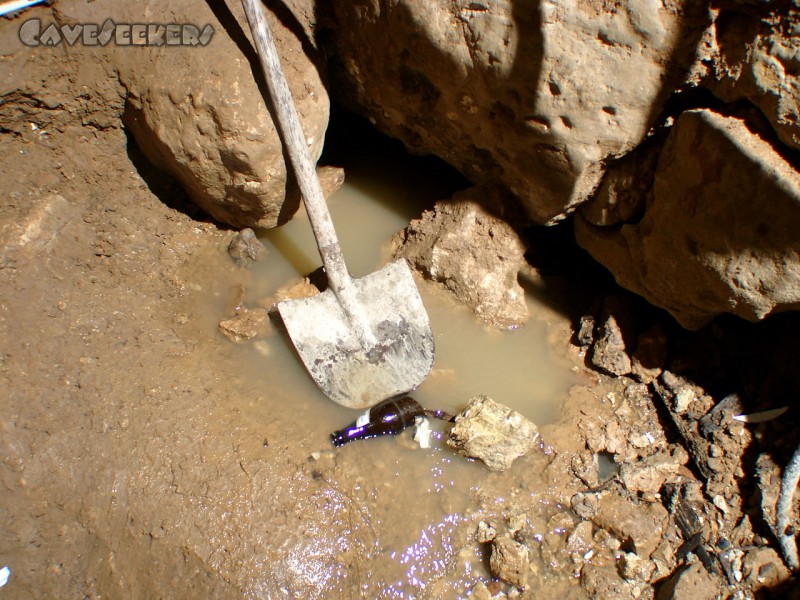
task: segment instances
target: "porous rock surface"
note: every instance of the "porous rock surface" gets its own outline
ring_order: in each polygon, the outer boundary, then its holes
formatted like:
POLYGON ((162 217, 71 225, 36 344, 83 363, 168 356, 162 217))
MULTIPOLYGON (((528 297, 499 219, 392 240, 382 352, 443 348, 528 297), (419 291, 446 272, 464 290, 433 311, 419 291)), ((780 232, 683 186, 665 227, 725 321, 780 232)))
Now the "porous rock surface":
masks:
POLYGON ((702 109, 683 112, 670 132, 659 157, 644 216, 640 221, 615 227, 596 227, 580 215, 575 221, 577 241, 610 270, 621 285, 645 297, 650 302, 669 311, 685 328, 697 329, 721 313, 731 313, 755 322, 774 312, 796 309, 800 304, 800 188, 800 175, 771 145, 750 131, 743 120, 702 109))
POLYGON ((600 181, 603 160, 626 153, 642 140, 668 95, 683 76, 686 63, 707 20, 703 5, 686 0, 628 3, 610 10, 602 0, 491 2, 444 1, 414 2, 407 0, 396 2, 337 0, 332 3, 334 21, 327 32, 338 52, 332 75, 344 89, 345 101, 385 132, 404 141, 414 151, 439 155, 475 181, 501 181, 519 197, 533 220, 538 223, 555 221, 588 197, 600 181))
POLYGON ((770 122, 782 142, 795 149, 800 149, 800 2, 794 0, 786 3, 762 3, 761 14, 734 10, 724 11, 714 21, 704 38, 706 46, 702 63, 707 69, 702 75, 701 84, 729 103, 745 99, 756 105, 770 122))
MULTIPOLYGON (((207 46, 148 46, 147 50, 111 44, 95 50, 95 59, 109 60, 125 91, 124 122, 146 157, 158 167, 174 176, 189 194, 192 200, 216 219, 236 227, 270 227, 289 219, 299 205, 300 197, 292 178, 288 179, 281 142, 265 99, 266 87, 241 3, 233 0, 215 3, 213 7, 203 2, 153 0, 132 4, 100 0, 93 3, 58 4, 58 12, 64 23, 103 22, 110 17, 115 23, 140 23, 144 18, 151 23, 190 23, 202 28, 209 23, 215 31, 207 46)), ((313 11, 306 0, 287 2, 291 28, 267 10, 267 16, 313 159, 321 154, 329 112, 328 96, 317 68, 312 61, 313 11)))
POLYGON ((426 211, 393 239, 395 255, 406 258, 412 266, 426 277, 440 283, 458 300, 471 307, 478 317, 497 327, 512 327, 524 323, 529 317, 524 291, 516 279, 524 261, 524 245, 512 227, 502 219, 492 214, 481 202, 491 193, 478 187, 457 193, 451 200, 437 203, 433 210, 426 211))

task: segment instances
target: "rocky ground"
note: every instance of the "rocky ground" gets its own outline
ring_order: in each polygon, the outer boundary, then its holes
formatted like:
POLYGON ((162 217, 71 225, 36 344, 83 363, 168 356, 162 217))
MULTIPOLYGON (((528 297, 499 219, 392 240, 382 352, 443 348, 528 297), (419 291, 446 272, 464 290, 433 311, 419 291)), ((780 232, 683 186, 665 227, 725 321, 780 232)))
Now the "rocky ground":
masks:
MULTIPOLYGON (((402 589, 391 587, 395 574, 379 546, 390 516, 416 502, 399 491, 381 495, 381 481, 356 477, 371 468, 381 478, 379 462, 319 448, 328 431, 314 427, 312 413, 287 409, 290 399, 269 388, 254 393, 236 367, 227 337, 196 322, 192 301, 208 279, 244 276, 227 251, 237 232, 195 207, 184 190, 196 162, 170 163, 204 135, 135 144, 130 118, 148 119, 151 103, 134 66, 90 48, 19 50, 14 20, 1 21, 3 74, 0 124, 3 167, 0 194, 0 373, 3 403, 0 475, 0 563, 11 567, 11 579, 0 591, 15 598, 74 597, 359 598, 403 593, 410 597, 510 597, 695 598, 796 597, 798 586, 779 538, 793 538, 800 525, 797 495, 782 532, 776 526, 780 480, 798 443, 798 317, 790 312, 755 324, 724 316, 692 333, 681 328, 672 317, 618 287, 580 251, 566 228, 544 229, 515 218, 478 188, 421 217, 401 237, 427 277, 452 269, 439 283, 472 305, 478 316, 504 326, 521 321, 516 280, 559 290, 571 322, 552 320, 553 349, 573 361, 582 382, 571 389, 558 421, 539 427, 538 446, 503 472, 491 473, 478 464, 469 472, 474 484, 459 496, 440 499, 458 516, 451 531, 433 544, 432 567, 402 589), (469 270, 444 232, 469 231, 484 241, 469 270), (478 294, 469 279, 482 270, 498 274, 493 295, 478 294), (175 181, 151 167, 158 148, 175 181), (56 62, 69 76, 54 77, 56 62), (480 211, 469 196, 482 198, 480 211)), ((235 164, 234 188, 263 175, 237 141, 203 167, 214 176, 202 192, 212 200, 235 164)), ((689 115, 685 129, 735 142, 743 131, 719 116, 689 115)), ((258 189, 237 203, 274 222, 287 216, 258 189)), ((202 98, 183 108, 187 121, 202 123, 202 98)), ((425 80, 407 71, 404 81, 424 98, 425 80)), ((391 440, 382 452, 402 453, 407 440, 391 440)), ((218 133, 234 128, 216 114, 218 133)), ((729 81, 729 94, 746 92, 729 81)), ((285 168, 275 185, 286 188, 285 168)), ((598 157, 581 156, 581 168, 598 157)))

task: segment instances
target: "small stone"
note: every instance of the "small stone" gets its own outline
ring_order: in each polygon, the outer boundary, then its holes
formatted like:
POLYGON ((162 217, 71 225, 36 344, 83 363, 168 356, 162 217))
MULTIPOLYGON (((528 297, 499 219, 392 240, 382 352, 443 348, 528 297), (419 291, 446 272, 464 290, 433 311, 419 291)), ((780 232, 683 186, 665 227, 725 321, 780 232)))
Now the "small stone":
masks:
POLYGON ((674 404, 674 409, 676 413, 681 414, 686 413, 692 403, 696 399, 694 392, 691 388, 683 388, 675 395, 674 404))
POLYGON ((522 588, 526 585, 529 562, 528 550, 526 546, 508 537, 500 537, 493 540, 492 552, 490 558, 490 568, 494 576, 516 587, 522 588))
POLYGON ((592 345, 594 338, 595 318, 591 315, 585 315, 580 318, 577 332, 576 333, 576 339, 579 345, 583 347, 588 347, 592 345))
POLYGON ((470 598, 477 600, 489 600, 496 597, 489 588, 484 582, 479 582, 473 586, 470 593, 470 598))
POLYGON ((256 236, 253 230, 249 228, 245 228, 238 232, 231 241, 228 247, 228 254, 239 264, 244 264, 257 261, 266 251, 266 247, 256 236))
POLYGON ((327 166, 319 166, 315 169, 325 198, 328 198, 341 188, 345 180, 345 172, 343 168, 325 165, 327 166))
POLYGON ((484 521, 480 521, 476 530, 475 536, 477 542, 482 544, 487 543, 492 541, 496 538, 497 534, 496 530, 491 525, 484 521))
POLYGON ((648 558, 661 541, 664 530, 667 525, 669 516, 667 510, 659 503, 639 503, 615 493, 610 493, 601 497, 596 514, 590 518, 596 526, 607 530, 621 540, 628 540, 632 546, 632 550, 644 558, 648 558))
POLYGON ((642 494, 647 493, 654 494, 659 492, 667 478, 676 474, 681 466, 687 463, 689 459, 687 452, 682 447, 675 447, 672 452, 662 451, 638 462, 623 465, 620 470, 620 478, 628 491, 642 494))
POLYGON ((588 554, 590 558, 594 553, 593 526, 590 521, 581 521, 569 535, 567 541, 565 549, 576 563, 586 560, 588 554))
POLYGON ((597 336, 591 351, 590 360, 594 366, 612 375, 621 376, 631 373, 632 363, 627 350, 626 337, 630 336, 631 327, 628 322, 631 309, 630 303, 619 297, 610 296, 604 301, 603 312, 597 336))
POLYGON ((307 277, 300 281, 295 283, 281 288, 272 295, 263 299, 259 300, 258 304, 263 307, 271 310, 280 302, 311 297, 320 293, 320 289, 316 286, 307 277))
POLYGON ((508 532, 513 535, 519 532, 525 525, 527 521, 527 516, 524 512, 513 516, 509 518, 507 524, 508 532))
POLYGON ((219 328, 222 334, 232 341, 236 343, 252 339, 258 336, 268 335, 271 331, 268 313, 266 309, 260 308, 243 310, 236 314, 233 318, 222 320, 219 324, 219 328))
POLYGON ((571 498, 571 508, 578 516, 584 519, 589 519, 598 511, 599 497, 598 493, 582 492, 578 492, 571 498))
POLYGON ((730 510, 727 502, 725 498, 721 495, 715 495, 712 500, 712 504, 725 514, 730 510))
POLYGON ((519 413, 494 401, 485 395, 480 395, 471 399, 466 409, 455 418, 455 424, 449 433, 447 443, 463 456, 481 459, 490 470, 501 471, 509 468, 515 459, 529 452, 534 446, 538 438, 538 431, 535 424, 519 413))
POLYGON ((648 582, 655 568, 654 563, 648 560, 643 559, 635 553, 631 552, 627 552, 622 555, 619 562, 619 571, 621 576, 628 580, 648 582))

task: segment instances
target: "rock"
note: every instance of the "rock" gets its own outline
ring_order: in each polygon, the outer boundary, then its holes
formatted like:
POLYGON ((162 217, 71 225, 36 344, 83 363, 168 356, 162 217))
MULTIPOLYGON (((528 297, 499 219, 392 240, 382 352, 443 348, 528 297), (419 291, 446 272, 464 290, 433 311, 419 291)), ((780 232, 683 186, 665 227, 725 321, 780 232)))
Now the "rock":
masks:
POLYGON ((631 552, 626 552, 621 557, 619 563, 619 571, 621 576, 627 580, 648 582, 656 566, 651 561, 643 559, 635 553, 631 552))
POLYGON ((700 83, 728 103, 746 99, 759 108, 775 129, 782 142, 795 149, 800 149, 800 43, 800 7, 796 1, 783 3, 758 18, 736 9, 723 11, 715 21, 709 33, 710 43, 703 60, 709 70, 700 83))
POLYGON ((714 600, 719 597, 725 597, 725 586, 720 577, 708 573, 701 563, 697 561, 680 570, 662 585, 657 596, 657 600, 681 600, 689 598, 693 600, 714 600))
POLYGON ((288 300, 293 300, 311 297, 320 293, 320 289, 316 286, 307 277, 300 281, 283 287, 277 290, 273 295, 259 300, 258 304, 262 307, 273 310, 277 303, 288 300))
MULTIPOLYGON (((109 17, 122 22, 137 23, 145 13, 150 23, 209 23, 214 29, 213 41, 205 46, 188 47, 176 46, 149 47, 146 51, 116 50, 115 60, 120 79, 127 92, 124 121, 148 160, 174 176, 198 205, 216 219, 236 227, 272 227, 289 219, 299 205, 300 197, 287 175, 282 145, 259 84, 263 87, 263 78, 240 2, 217 3, 216 7, 190 0, 152 0, 129 7, 118 3, 98 21, 109 17)), ((286 5, 302 28, 299 36, 268 11, 267 15, 313 159, 320 156, 329 114, 328 97, 319 72, 305 49, 312 46, 314 25, 306 15, 313 14, 306 0, 297 0, 286 5)))
POLYGON ((493 575, 506 582, 519 588, 524 588, 527 581, 527 576, 530 565, 527 546, 508 537, 503 536, 494 539, 492 543, 492 550, 489 561, 491 571, 493 575))
POLYGON ((745 582, 752 591, 767 590, 775 588, 788 580, 791 574, 776 551, 772 548, 766 547, 760 547, 747 551, 743 561, 742 572, 745 582))
POLYGON ((548 521, 541 542, 540 548, 542 560, 548 566, 550 570, 557 571, 566 569, 571 566, 571 560, 566 551, 566 547, 568 539, 567 532, 571 531, 575 525, 573 517, 567 512, 557 512, 548 521))
POLYGON ((471 307, 479 317, 498 327, 512 327, 524 323, 529 317, 524 291, 516 279, 524 260, 524 247, 517 234, 508 223, 490 213, 480 202, 491 193, 478 187, 456 194, 451 201, 437 203, 433 211, 425 211, 420 219, 415 220, 394 239, 396 256, 405 257, 413 267, 427 277, 440 283, 460 301, 471 307))
POLYGON ((495 402, 487 396, 481 395, 471 399, 466 409, 455 418, 455 424, 449 433, 447 443, 463 456, 481 459, 490 470, 501 471, 509 468, 515 459, 529 452, 534 446, 538 438, 538 431, 536 425, 519 413, 495 402))
POLYGON ((663 451, 632 464, 625 464, 621 466, 619 476, 628 491, 636 494, 649 493, 654 494, 659 492, 668 477, 676 475, 681 467, 689 461, 688 453, 681 446, 674 446, 671 452, 663 451))
POLYGON ((249 228, 245 228, 237 233, 231 241, 228 247, 228 252, 233 259, 239 264, 243 264, 256 261, 266 252, 266 248, 262 242, 257 238, 253 230, 249 228))
POLYGON ((677 120, 660 155, 654 185, 644 216, 639 222, 612 228, 596 228, 580 215, 575 220, 577 241, 613 273, 620 285, 645 297, 648 301, 669 311, 684 327, 698 329, 717 316, 728 312, 755 322, 774 312, 796 309, 800 302, 800 239, 796 234, 800 225, 800 176, 768 143, 751 133, 740 119, 722 116, 706 109, 684 112, 677 120))
POLYGON ((490 542, 494 540, 497 536, 497 532, 495 528, 491 525, 484 521, 480 521, 476 530, 475 537, 476 535, 476 541, 481 544, 490 542))
POLYGON ((597 493, 587 492, 577 492, 571 499, 570 505, 573 511, 578 516, 584 519, 589 519, 596 514, 599 506, 600 497, 597 493))
POLYGON ((219 323, 219 329, 227 338, 234 342, 242 342, 260 336, 267 335, 271 332, 268 311, 262 308, 240 310, 233 318, 224 320, 219 323))
POLYGON ((470 592, 470 598, 474 598, 476 600, 488 600, 493 599, 498 600, 507 597, 505 593, 498 592, 492 584, 497 582, 490 582, 488 585, 483 582, 477 582, 472 588, 470 592))
POLYGON ((575 339, 581 347, 587 348, 591 346, 594 340, 595 318, 591 315, 584 315, 580 317, 577 331, 575 334, 575 339))
POLYGON ((592 347, 591 360, 593 365, 612 375, 621 376, 626 375, 631 372, 631 362, 626 350, 626 346, 619 326, 616 319, 613 315, 608 315, 600 327, 599 336, 592 347))
POLYGON ((576 525, 574 529, 569 535, 566 542, 565 551, 570 554, 571 559, 576 564, 590 560, 595 553, 593 534, 593 524, 589 521, 581 521, 576 525))
POLYGON ((643 558, 649 558, 651 554, 659 544, 668 520, 668 512, 661 504, 653 503, 636 503, 615 493, 608 493, 600 496, 596 514, 590 517, 592 521, 598 527, 605 529, 624 542, 629 542, 634 552, 643 558))
POLYGON ((383 132, 400 139, 415 152, 439 155, 476 182, 500 181, 519 197, 533 220, 539 224, 556 220, 590 195, 599 182, 605 160, 624 153, 640 143, 673 86, 681 80, 697 40, 708 22, 703 5, 685 0, 628 4, 617 10, 606 10, 601 0, 588 0, 575 6, 556 3, 430 2, 400 1, 387 6, 338 0, 332 2, 333 21, 324 32, 338 50, 339 60, 332 64, 336 90, 341 90, 342 100, 375 123, 383 132))
POLYGON ((326 165, 317 167, 316 171, 324 196, 328 198, 341 188, 345 180, 345 173, 344 168, 326 165))
POLYGON ((603 567, 587 564, 581 572, 581 585, 590 598, 598 598, 618 600, 647 600, 653 598, 652 589, 640 582, 633 582, 622 579, 616 569, 612 566, 603 567))
POLYGON ((579 208, 582 215, 594 226, 613 226, 637 220, 644 212, 647 193, 651 189, 660 147, 654 138, 648 138, 641 145, 622 157, 608 168, 598 189, 591 199, 579 208))
POLYGON ((630 374, 632 366, 628 351, 628 344, 626 340, 632 337, 631 330, 630 315, 632 308, 629 303, 616 296, 609 296, 604 303, 598 334, 592 347, 590 358, 593 365, 610 374, 618 376, 630 374))

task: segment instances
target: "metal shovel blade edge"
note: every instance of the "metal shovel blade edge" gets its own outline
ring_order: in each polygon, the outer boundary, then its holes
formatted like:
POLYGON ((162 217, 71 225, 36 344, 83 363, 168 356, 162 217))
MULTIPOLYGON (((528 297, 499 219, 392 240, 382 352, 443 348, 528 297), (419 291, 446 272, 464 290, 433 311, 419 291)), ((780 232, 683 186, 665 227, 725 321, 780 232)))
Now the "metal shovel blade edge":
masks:
POLYGON ((364 347, 336 296, 330 289, 313 297, 281 302, 277 307, 289 335, 309 374, 322 391, 338 404, 353 408, 368 408, 387 398, 411 391, 423 381, 430 371, 434 358, 434 342, 429 320, 409 267, 404 259, 400 259, 371 274, 354 280, 355 296, 376 342, 372 347, 364 347))

